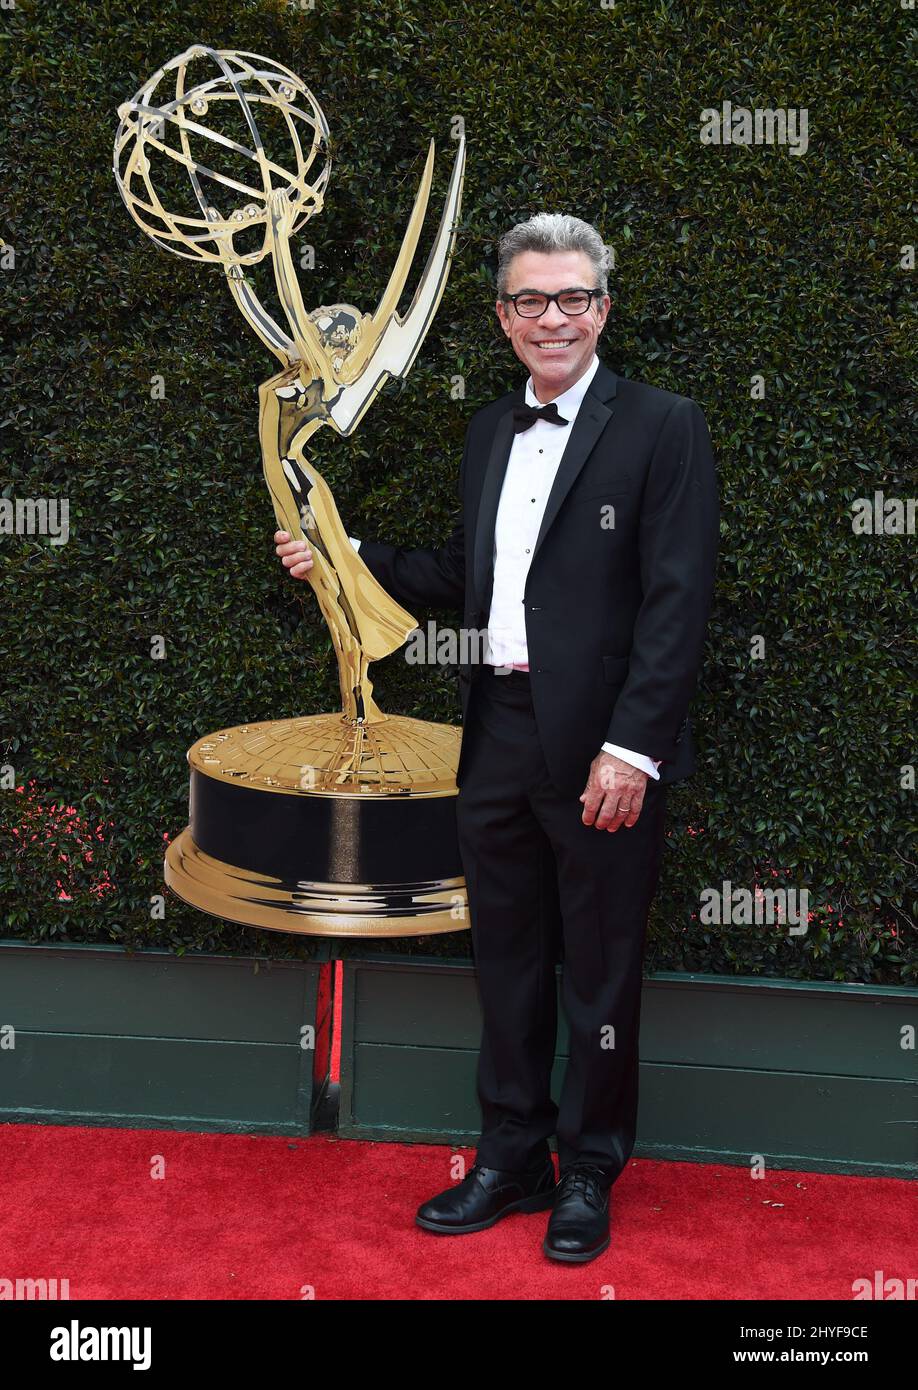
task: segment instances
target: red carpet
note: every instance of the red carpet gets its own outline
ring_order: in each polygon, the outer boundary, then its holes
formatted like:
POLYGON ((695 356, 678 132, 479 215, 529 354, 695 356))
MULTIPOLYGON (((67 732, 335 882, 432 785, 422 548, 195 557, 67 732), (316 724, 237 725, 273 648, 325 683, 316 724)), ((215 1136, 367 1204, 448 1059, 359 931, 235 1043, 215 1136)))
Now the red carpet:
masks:
POLYGON ((0 1220, 0 1272, 6 1278, 69 1278, 71 1299, 299 1299, 308 1285, 319 1300, 594 1299, 613 1295, 618 1299, 851 1299, 854 1279, 915 1277, 918 1184, 896 1179, 859 1178, 775 1171, 759 1182, 735 1167, 634 1160, 614 1188, 612 1246, 583 1268, 548 1261, 539 1249, 549 1214, 513 1215, 487 1231, 462 1237, 437 1237, 413 1225, 415 1207, 449 1183, 450 1150, 440 1146, 360 1143, 321 1136, 305 1139, 7 1124, 0 1126, 3 1199, 0 1220), (166 1163, 163 1181, 149 1176, 157 1154, 166 1163))

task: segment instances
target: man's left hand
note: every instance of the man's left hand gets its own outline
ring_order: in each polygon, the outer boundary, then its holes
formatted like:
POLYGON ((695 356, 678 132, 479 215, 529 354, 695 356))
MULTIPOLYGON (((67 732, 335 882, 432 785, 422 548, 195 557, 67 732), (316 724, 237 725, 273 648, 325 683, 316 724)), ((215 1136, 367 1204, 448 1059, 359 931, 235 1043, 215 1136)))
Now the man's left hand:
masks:
POLYGON ((586 787, 579 799, 584 805, 581 821, 586 825, 594 825, 596 829, 614 832, 623 824, 629 828, 635 824, 641 812, 648 776, 645 772, 609 753, 601 751, 592 761, 586 787))

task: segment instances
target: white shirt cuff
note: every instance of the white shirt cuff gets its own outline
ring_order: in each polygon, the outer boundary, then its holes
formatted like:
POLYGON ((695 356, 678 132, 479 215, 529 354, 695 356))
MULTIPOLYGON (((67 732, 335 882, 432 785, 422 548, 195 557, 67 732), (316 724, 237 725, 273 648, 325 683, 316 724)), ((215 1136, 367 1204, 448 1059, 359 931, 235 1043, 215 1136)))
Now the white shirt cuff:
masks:
POLYGON ((613 755, 645 772, 655 780, 659 780, 658 768, 661 760, 653 760, 646 756, 610 743, 603 743, 602 750, 613 755))
POLYGON ((359 552, 361 541, 351 536, 347 537, 355 550, 359 552))

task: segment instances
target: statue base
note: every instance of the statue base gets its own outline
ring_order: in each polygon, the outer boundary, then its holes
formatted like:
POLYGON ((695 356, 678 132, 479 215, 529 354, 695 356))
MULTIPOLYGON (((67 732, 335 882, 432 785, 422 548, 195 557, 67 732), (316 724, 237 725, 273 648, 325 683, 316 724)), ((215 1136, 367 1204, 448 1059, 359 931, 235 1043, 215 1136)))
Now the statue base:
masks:
POLYGON ((455 825, 456 772, 462 729, 396 715, 362 725, 337 714, 243 725, 207 735, 190 747, 190 824, 167 848, 164 881, 178 896, 202 911, 232 921, 276 931, 339 937, 387 937, 433 934, 468 929, 467 899, 455 825))

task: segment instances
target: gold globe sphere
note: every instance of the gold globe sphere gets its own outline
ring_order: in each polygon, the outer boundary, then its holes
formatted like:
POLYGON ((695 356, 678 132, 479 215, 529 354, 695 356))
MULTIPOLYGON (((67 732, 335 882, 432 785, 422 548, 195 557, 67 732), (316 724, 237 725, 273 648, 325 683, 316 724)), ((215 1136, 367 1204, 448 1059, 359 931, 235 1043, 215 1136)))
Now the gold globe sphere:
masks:
POLYGON ((195 45, 160 68, 118 112, 120 119, 114 146, 113 173, 125 205, 137 224, 163 249, 184 257, 229 266, 255 264, 270 253, 269 197, 284 190, 294 211, 291 234, 321 209, 330 169, 329 130, 320 106, 302 80, 280 64, 255 54, 195 45), (176 209, 173 200, 183 200, 184 206, 176 209))

